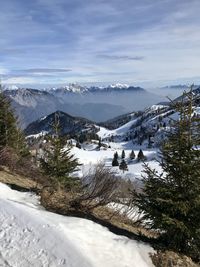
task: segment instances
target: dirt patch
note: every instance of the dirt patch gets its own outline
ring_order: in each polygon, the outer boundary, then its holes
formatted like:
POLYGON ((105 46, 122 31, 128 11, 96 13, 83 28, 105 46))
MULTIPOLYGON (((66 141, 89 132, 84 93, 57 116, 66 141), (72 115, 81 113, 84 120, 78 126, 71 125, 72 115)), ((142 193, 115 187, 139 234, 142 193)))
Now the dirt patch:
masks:
POLYGON ((4 167, 1 167, 0 172, 0 182, 4 183, 8 185, 13 189, 20 191, 34 191, 34 192, 40 189, 41 189, 42 186, 34 180, 30 179, 27 178, 9 171, 8 168, 4 167))

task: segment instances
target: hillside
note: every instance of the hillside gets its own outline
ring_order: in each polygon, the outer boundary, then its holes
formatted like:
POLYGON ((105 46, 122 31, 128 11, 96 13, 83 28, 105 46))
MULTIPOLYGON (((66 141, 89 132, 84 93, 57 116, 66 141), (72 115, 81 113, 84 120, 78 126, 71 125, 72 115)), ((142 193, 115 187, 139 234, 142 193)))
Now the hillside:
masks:
MULTIPOLYGON (((103 126, 99 134, 102 140, 108 141, 111 137, 116 141, 131 141, 135 144, 147 146, 152 147, 158 147, 161 141, 165 138, 167 131, 169 131, 173 120, 177 120, 179 118, 179 114, 174 110, 170 102, 168 103, 154 105, 140 112, 127 114, 108 121, 101 124, 99 124, 103 126), (116 124, 117 128, 113 129, 116 124), (105 126, 108 128, 107 130, 105 126)), ((194 116, 199 116, 200 112, 200 89, 199 87, 192 91, 194 102, 193 112, 194 116)), ((181 100, 181 97, 178 97, 172 101, 175 103, 181 100)))
POLYGON ((74 117, 64 112, 60 111, 57 111, 53 113, 40 119, 28 125, 28 126, 25 130, 25 134, 28 135, 34 135, 38 134, 42 132, 52 133, 52 125, 55 121, 55 117, 57 117, 60 123, 61 130, 61 134, 78 134, 84 131, 85 132, 92 132, 97 133, 98 129, 93 122, 83 118, 78 117, 74 117))
POLYGON ((33 121, 43 116, 45 116, 57 110, 57 108, 60 104, 60 101, 55 97, 51 94, 47 92, 34 89, 24 88, 20 89, 10 90, 5 90, 4 93, 11 101, 13 108, 14 111, 18 118, 21 128, 24 128, 33 121))

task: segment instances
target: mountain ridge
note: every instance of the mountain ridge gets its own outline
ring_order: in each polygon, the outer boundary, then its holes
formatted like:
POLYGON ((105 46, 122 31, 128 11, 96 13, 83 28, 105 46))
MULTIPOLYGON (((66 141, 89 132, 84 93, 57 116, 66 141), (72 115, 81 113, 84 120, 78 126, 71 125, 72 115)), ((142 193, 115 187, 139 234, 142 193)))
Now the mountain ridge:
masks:
POLYGON ((83 132, 91 132, 95 133, 99 130, 98 129, 95 124, 95 123, 87 119, 80 117, 76 117, 62 111, 58 110, 57 111, 52 113, 47 116, 41 118, 29 124, 27 128, 24 131, 26 135, 34 135, 43 132, 49 133, 53 133, 53 129, 52 126, 55 121, 55 117, 58 120, 61 128, 61 133, 62 135, 67 134, 77 134, 83 132))
POLYGON ((67 91, 65 89, 55 89, 52 91, 27 88, 15 88, 12 90, 3 90, 4 93, 10 100, 17 117, 19 118, 21 128, 26 128, 28 124, 40 118, 58 110, 69 113, 74 116, 78 116, 85 117, 98 123, 129 112, 136 111, 140 108, 146 107, 156 102, 160 102, 160 97, 149 92, 142 88, 119 84, 103 88, 97 87, 91 87, 90 90, 78 86, 77 89, 67 91))

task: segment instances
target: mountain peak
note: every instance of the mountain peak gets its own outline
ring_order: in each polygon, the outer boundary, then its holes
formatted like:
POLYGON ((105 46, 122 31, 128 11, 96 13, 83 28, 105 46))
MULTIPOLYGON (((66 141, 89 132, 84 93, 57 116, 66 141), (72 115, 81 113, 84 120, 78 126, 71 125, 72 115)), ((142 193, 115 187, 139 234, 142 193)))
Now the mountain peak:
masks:
POLYGON ((52 92, 65 93, 82 93, 88 91, 87 87, 79 85, 80 84, 74 83, 70 83, 70 84, 60 87, 56 88, 52 88, 48 91, 52 92))
POLYGON ((128 88, 131 86, 127 84, 115 83, 117 84, 112 84, 107 87, 113 88, 117 88, 121 89, 128 88))

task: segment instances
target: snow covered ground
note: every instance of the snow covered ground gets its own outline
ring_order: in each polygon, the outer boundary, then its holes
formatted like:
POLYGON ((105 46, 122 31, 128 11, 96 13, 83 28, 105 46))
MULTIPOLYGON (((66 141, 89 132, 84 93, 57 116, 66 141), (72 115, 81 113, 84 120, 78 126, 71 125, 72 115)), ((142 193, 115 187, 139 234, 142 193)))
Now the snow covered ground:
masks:
POLYGON ((12 190, 7 186, 0 183, 0 266, 7 267, 60 267, 58 266, 76 267, 153 267, 149 255, 153 250, 150 246, 134 241, 122 236, 118 236, 108 231, 108 229, 88 220, 72 217, 66 217, 45 211, 40 205, 38 197, 29 193, 23 193, 12 190))
MULTIPOLYGON (((143 169, 143 163, 136 160, 130 160, 129 156, 132 149, 133 149, 137 157, 138 151, 139 153, 140 146, 133 147, 132 142, 123 142, 115 143, 109 142, 110 147, 105 150, 103 148, 99 151, 100 150, 95 150, 96 145, 93 146, 93 150, 91 147, 91 144, 83 149, 80 149, 76 147, 73 147, 72 152, 82 165, 79 172, 77 173, 80 177, 86 173, 87 173, 88 169, 92 168, 93 165, 99 162, 104 162, 106 166, 111 167, 114 172, 125 179, 135 180, 136 179, 140 179, 142 174, 143 169), (118 151, 119 159, 119 164, 121 160, 120 158, 121 156, 122 150, 125 150, 125 155, 126 155, 125 159, 128 165, 128 171, 122 172, 124 171, 119 170, 119 167, 112 167, 112 161, 114 153, 118 151)), ((153 168, 157 169, 158 171, 161 170, 157 161, 157 149, 149 149, 141 147, 145 156, 147 157, 147 163, 153 168)))

